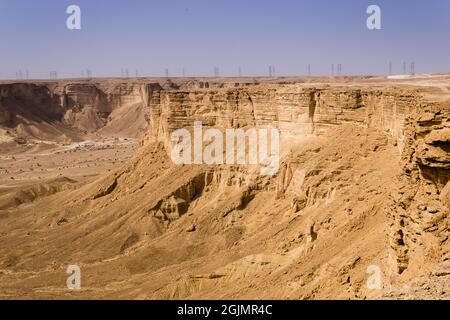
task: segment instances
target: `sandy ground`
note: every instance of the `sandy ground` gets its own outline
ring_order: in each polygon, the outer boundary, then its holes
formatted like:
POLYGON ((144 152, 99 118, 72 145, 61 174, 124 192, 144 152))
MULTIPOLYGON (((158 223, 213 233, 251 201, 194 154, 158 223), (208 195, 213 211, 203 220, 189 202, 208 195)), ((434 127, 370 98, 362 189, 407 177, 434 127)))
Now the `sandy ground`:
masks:
POLYGON ((106 139, 94 141, 87 141, 65 145, 49 142, 35 143, 19 146, 3 146, 0 158, 0 190, 13 187, 42 182, 62 177, 64 177, 81 182, 89 180, 101 173, 108 172, 129 160, 138 147, 138 139, 128 138, 116 138, 114 139, 106 139))

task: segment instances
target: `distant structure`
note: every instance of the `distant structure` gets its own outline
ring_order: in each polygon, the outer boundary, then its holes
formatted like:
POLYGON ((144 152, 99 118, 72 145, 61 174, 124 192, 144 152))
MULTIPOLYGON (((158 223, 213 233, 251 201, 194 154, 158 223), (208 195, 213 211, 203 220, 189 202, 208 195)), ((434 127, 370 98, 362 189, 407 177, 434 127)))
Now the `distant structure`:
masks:
POLYGON ((276 77, 274 76, 276 76, 275 66, 272 66, 272 76, 276 77))
POLYGON ((411 75, 415 75, 415 62, 411 62, 410 67, 410 71, 411 75))
POLYGON ((182 77, 185 77, 185 69, 183 66, 182 71, 182 77))
POLYGON ((337 75, 340 76, 342 75, 342 66, 343 65, 339 64, 337 66, 337 75))
POLYGON ((20 70, 21 71, 17 71, 16 74, 16 80, 23 80, 23 72, 20 70))
POLYGON ((269 66, 269 77, 272 77, 273 75, 272 66, 269 66))
POLYGON ((165 77, 168 78, 169 78, 169 69, 167 68, 165 68, 165 77))
POLYGON ((50 79, 57 79, 58 77, 58 75, 56 71, 52 71, 51 73, 50 71, 50 79))
POLYGON ((311 66, 312 65, 308 64, 308 74, 309 78, 311 75, 311 66))
POLYGON ((331 66, 331 75, 334 76, 335 74, 335 66, 333 63, 331 66))
POLYGON ((138 78, 139 76, 139 72, 137 68, 135 71, 135 77, 138 78))
POLYGON ((407 71, 406 62, 403 62, 403 74, 407 74, 407 71))
POLYGON ((214 67, 214 77, 219 77, 220 74, 219 69, 218 67, 214 67))
POLYGON ((90 69, 86 69, 86 76, 89 78, 93 77, 92 76, 92 71, 90 69))

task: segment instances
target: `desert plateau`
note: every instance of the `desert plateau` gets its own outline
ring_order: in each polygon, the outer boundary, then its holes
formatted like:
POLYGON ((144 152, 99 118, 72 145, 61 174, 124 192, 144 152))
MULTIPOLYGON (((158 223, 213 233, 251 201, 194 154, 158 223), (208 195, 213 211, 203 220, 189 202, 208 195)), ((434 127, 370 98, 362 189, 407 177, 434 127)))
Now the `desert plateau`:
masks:
POLYGON ((419 74, 399 77, 234 77, 89 78, 50 80, 0 81, 0 299, 359 299, 450 299, 450 76, 445 74, 419 74), (171 160, 172 134, 176 129, 191 128, 195 121, 201 121, 204 127, 223 131, 228 128, 247 129, 270 126, 280 131, 280 158, 278 172, 270 177, 259 174, 259 165, 197 164, 176 164, 171 160), (81 288, 70 291, 66 285, 68 266, 77 265, 81 272, 81 288), (371 286, 372 276, 379 272, 378 286, 371 286))

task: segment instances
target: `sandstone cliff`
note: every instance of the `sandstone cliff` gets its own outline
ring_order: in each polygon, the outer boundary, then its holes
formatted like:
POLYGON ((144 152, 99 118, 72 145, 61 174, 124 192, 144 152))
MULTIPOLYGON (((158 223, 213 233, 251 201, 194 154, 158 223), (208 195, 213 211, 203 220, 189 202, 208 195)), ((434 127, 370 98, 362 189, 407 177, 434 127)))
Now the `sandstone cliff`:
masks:
MULTIPOLYGON (((449 294, 449 157, 449 96, 432 86, 351 82, 346 84, 314 83, 205 86, 177 83, 163 86, 150 84, 103 86, 55 85, 49 89, 55 98, 54 111, 47 118, 84 127, 78 108, 99 110, 93 113, 101 119, 121 105, 142 104, 148 116, 148 128, 140 149, 129 163, 91 182, 71 190, 61 189, 4 211, 0 233, 4 247, 0 248, 1 294, 12 298, 27 288, 30 297, 64 297, 68 295, 63 286, 66 265, 76 263, 82 268, 85 289, 69 297, 132 298, 276 298, 308 299, 325 298, 354 299, 407 298, 446 298, 449 294), (202 121, 205 126, 221 129, 275 126, 281 130, 282 152, 278 174, 274 177, 260 176, 253 166, 201 165, 174 165, 168 155, 170 150, 170 133, 179 128, 192 127, 194 121, 202 121), (367 288, 367 273, 373 266, 381 271, 381 288, 367 288), (13 247, 21 251, 20 257, 7 249, 13 247), (30 225, 34 225, 36 231, 28 234, 30 225), (38 247, 25 243, 40 243, 38 247)), ((9 92, 1 102, 8 104, 11 96, 9 92)))
POLYGON ((103 82, 99 83, 62 81, 50 83, 12 83, 0 84, 0 126, 13 129, 20 138, 57 141, 85 140, 96 136, 118 136, 139 137, 146 128, 145 113, 153 90, 159 88, 158 83, 113 82, 103 82))

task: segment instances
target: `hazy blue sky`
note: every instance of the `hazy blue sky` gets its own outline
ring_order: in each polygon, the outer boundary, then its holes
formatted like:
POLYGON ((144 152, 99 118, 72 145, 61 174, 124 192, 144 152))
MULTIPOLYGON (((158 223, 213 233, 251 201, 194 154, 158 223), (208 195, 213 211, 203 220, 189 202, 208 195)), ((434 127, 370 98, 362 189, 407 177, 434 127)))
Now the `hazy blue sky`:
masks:
POLYGON ((395 73, 402 73, 402 61, 415 61, 417 72, 450 72, 450 0, 203 0, 0 0, 0 78, 14 78, 17 70, 29 70, 30 77, 37 78, 49 77, 49 71, 56 70, 60 77, 80 76, 82 69, 90 68, 96 76, 120 76, 121 68, 128 68, 133 75, 136 68, 141 75, 162 76, 165 68, 169 68, 171 76, 181 75, 183 66, 187 75, 212 75, 214 66, 219 67, 221 76, 237 75, 239 65, 244 75, 267 75, 269 65, 276 65, 277 75, 305 75, 310 62, 313 75, 330 75, 331 63, 343 65, 343 74, 384 74, 388 72, 388 62, 392 60, 395 73), (371 31, 366 28, 366 10, 369 4, 378 4, 382 11, 382 30, 371 31), (80 5, 82 12, 82 30, 67 30, 66 25, 66 8, 72 4, 80 5))

